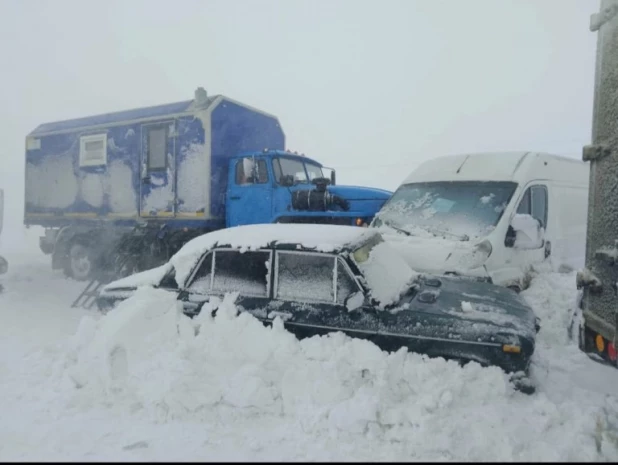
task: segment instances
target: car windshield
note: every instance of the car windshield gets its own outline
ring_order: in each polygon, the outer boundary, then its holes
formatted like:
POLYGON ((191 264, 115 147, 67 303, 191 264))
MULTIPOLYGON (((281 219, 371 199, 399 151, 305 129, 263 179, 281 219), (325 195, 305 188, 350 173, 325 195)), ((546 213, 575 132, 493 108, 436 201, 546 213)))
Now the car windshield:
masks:
POLYGON ((305 183, 309 182, 315 178, 323 177, 322 169, 319 166, 312 163, 304 163, 298 160, 289 158, 280 157, 275 160, 273 166, 277 180, 280 184, 282 178, 288 176, 292 178, 295 183, 305 183), (309 178, 306 177, 308 173, 309 178))
POLYGON ((387 225, 411 235, 418 235, 420 229, 427 233, 442 236, 448 239, 465 240, 484 237, 494 229, 500 219, 518 184, 510 182, 457 181, 455 182, 440 182, 412 183, 401 186, 383 207, 377 216, 374 226, 387 225))

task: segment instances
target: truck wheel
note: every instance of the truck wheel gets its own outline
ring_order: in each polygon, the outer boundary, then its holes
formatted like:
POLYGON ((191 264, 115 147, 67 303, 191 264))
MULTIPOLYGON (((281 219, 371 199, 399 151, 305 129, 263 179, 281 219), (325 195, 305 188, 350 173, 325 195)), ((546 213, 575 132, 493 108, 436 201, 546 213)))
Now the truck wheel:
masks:
POLYGON ((81 242, 73 242, 70 247, 64 269, 65 275, 79 281, 84 281, 91 278, 94 267, 94 256, 92 250, 81 242))

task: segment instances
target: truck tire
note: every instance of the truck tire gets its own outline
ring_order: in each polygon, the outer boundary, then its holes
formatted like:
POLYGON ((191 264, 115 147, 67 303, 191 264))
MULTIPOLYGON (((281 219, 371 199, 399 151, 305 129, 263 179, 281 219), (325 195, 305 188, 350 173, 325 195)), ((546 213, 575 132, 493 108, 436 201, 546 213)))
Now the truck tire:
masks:
POLYGON ((92 249, 86 245, 83 241, 75 240, 69 246, 67 258, 65 262, 64 271, 65 275, 78 281, 85 281, 92 278, 95 265, 95 258, 92 249))

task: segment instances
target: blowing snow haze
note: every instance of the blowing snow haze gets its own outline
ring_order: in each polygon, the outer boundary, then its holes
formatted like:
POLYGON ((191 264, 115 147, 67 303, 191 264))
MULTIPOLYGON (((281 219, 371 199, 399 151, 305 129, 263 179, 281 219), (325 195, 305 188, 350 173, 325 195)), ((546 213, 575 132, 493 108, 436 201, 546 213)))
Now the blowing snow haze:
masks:
MULTIPOLYGON (((612 202, 616 157, 582 162, 582 148, 600 138, 591 131, 595 91, 595 127, 610 81, 594 71, 616 69, 596 56, 597 36, 590 29, 590 16, 599 11, 600 1, 566 0, 287 0, 89 0, 0 0, 0 155, 0 189, 4 190, 4 223, 0 245, 0 460, 252 461, 618 461, 618 406, 614 310, 615 268, 599 279, 589 257, 599 255, 589 241, 614 237, 618 209, 612 202), (607 222, 595 234, 596 217, 607 222)), ((618 39, 618 15, 598 40, 618 39)), ((615 249, 600 249, 602 259, 615 258, 615 249)))
POLYGON ((437 0, 368 1, 342 0, 321 3, 317 9, 314 2, 185 0, 172 3, 131 0, 33 2, 20 0, 0 1, 0 50, 2 54, 0 132, 3 166, 0 175, 0 186, 6 190, 5 230, 2 239, 5 246, 21 237, 23 212, 24 136, 40 123, 190 99, 196 86, 203 86, 211 94, 221 93, 277 115, 285 128, 288 148, 311 155, 338 169, 339 182, 393 189, 418 163, 438 155, 470 151, 533 149, 580 157, 581 147, 589 141, 596 36, 588 31, 589 15, 598 10, 598 3, 575 0, 468 0, 464 2, 437 0))

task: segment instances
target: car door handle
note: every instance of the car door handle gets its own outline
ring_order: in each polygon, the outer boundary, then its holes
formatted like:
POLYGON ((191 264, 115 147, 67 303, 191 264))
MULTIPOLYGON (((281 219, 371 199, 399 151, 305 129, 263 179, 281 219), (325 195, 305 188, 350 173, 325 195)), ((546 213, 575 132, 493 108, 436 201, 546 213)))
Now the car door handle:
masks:
POLYGON ((240 198, 240 196, 232 196, 231 195, 230 200, 239 200, 240 198))

